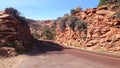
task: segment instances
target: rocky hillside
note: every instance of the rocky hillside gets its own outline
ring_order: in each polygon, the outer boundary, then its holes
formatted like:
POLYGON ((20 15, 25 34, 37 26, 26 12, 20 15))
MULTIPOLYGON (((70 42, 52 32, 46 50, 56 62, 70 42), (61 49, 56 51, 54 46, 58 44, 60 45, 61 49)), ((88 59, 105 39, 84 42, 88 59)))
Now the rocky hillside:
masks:
POLYGON ((35 40, 40 39, 52 39, 56 36, 54 35, 55 33, 55 29, 56 25, 54 20, 47 20, 43 21, 42 19, 42 21, 38 21, 30 19, 26 19, 25 17, 21 16, 20 15, 18 11, 16 9, 12 8, 6 8, 5 10, 1 11, 0 12, 0 57, 3 56, 8 57, 15 56, 19 53, 23 53, 27 51, 29 51, 33 48, 34 44, 35 38, 38 38, 35 40))
POLYGON ((102 7, 94 8, 89 8, 83 11, 83 10, 77 12, 72 15, 76 17, 78 17, 76 18, 80 20, 78 21, 79 20, 73 21, 68 18, 67 17, 66 21, 62 21, 62 26, 64 26, 63 31, 61 31, 62 27, 61 29, 61 24, 57 24, 56 35, 56 42, 67 46, 71 46, 85 49, 96 51, 103 52, 107 52, 116 53, 120 54, 120 12, 113 11, 113 7, 114 8, 117 6, 113 6, 110 8, 106 6, 100 6, 102 7), (70 28, 72 27, 68 25, 70 24, 71 22, 73 26, 74 25, 72 29, 70 28))
POLYGON ((13 8, 6 8, 5 10, 1 11, 0 12, 0 55, 7 56, 7 55, 11 55, 11 56, 15 55, 16 50, 17 51, 21 52, 28 51, 32 48, 32 42, 33 38, 30 32, 29 25, 28 27, 27 22, 25 18, 21 16, 19 16, 19 14, 17 10, 13 8))

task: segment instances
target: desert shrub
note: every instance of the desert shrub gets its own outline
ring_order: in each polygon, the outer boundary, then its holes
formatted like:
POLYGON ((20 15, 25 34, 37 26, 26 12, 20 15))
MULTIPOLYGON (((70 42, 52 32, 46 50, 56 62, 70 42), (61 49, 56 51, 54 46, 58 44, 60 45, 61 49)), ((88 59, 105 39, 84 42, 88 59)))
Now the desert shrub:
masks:
POLYGON ((26 31, 29 30, 29 26, 27 24, 27 19, 25 17, 21 16, 19 11, 17 9, 10 7, 6 8, 5 7, 5 12, 10 14, 20 21, 20 24, 26 27, 25 29, 26 31))
POLYGON ((86 22, 83 21, 78 19, 77 17, 72 15, 72 16, 65 15, 62 19, 59 20, 58 24, 60 27, 61 31, 65 31, 64 30, 66 27, 67 26, 71 28, 72 31, 73 29, 73 32, 76 28, 77 31, 81 31, 85 29, 87 29, 87 25, 86 22))
POLYGON ((81 20, 76 20, 75 23, 75 28, 74 29, 80 33, 81 37, 81 39, 86 40, 87 28, 87 23, 81 20))
POLYGON ((75 9, 71 9, 70 13, 71 15, 75 15, 76 11, 75 9))
POLYGON ((58 23, 60 27, 60 31, 64 31, 66 27, 66 22, 65 24, 66 18, 61 18, 63 19, 60 19, 58 23))
POLYGON ((16 40, 15 41, 11 41, 6 43, 7 46, 10 47, 15 47, 21 45, 23 45, 21 41, 19 40, 20 41, 16 40))
POLYGON ((5 8, 5 12, 10 14, 21 21, 21 22, 25 22, 26 24, 27 21, 28 20, 24 18, 26 17, 20 16, 20 13, 17 9, 10 7, 7 8, 5 8))
POLYGON ((39 39, 41 36, 36 32, 31 34, 34 36, 34 38, 39 39))
POLYGON ((41 31, 43 31, 42 34, 43 39, 48 40, 54 40, 55 38, 55 32, 56 34, 55 29, 51 29, 47 27, 43 27, 45 28, 41 31))
POLYGON ((46 39, 51 40, 52 40, 53 36, 52 32, 51 32, 47 30, 44 32, 44 33, 46 37, 46 39))
POLYGON ((76 13, 81 11, 83 9, 80 7, 75 8, 77 9, 71 9, 70 13, 71 15, 75 15, 76 13))
POLYGON ((62 17, 58 17, 56 21, 57 22, 62 19, 62 17))
POLYGON ((75 29, 78 31, 84 31, 82 30, 87 29, 87 23, 81 20, 76 20, 75 23, 75 29))
POLYGON ((100 0, 98 6, 106 5, 108 3, 107 0, 100 0))
POLYGON ((69 16, 69 14, 64 14, 64 17, 62 18, 68 18, 69 16))
POLYGON ((76 12, 80 12, 82 9, 80 6, 75 9, 76 12))
POLYGON ((51 30, 52 34, 52 40, 55 40, 56 32, 56 28, 52 28, 51 30))
POLYGON ((13 47, 17 46, 17 42, 16 44, 13 40, 13 42, 9 42, 5 44, 9 47, 13 47))
POLYGON ((14 16, 15 17, 16 17, 20 16, 20 12, 16 9, 11 7, 9 7, 5 9, 5 12, 10 14, 14 16))
POLYGON ((73 16, 69 17, 69 18, 67 23, 69 27, 73 30, 74 30, 75 24, 76 19, 77 21, 77 17, 73 16))

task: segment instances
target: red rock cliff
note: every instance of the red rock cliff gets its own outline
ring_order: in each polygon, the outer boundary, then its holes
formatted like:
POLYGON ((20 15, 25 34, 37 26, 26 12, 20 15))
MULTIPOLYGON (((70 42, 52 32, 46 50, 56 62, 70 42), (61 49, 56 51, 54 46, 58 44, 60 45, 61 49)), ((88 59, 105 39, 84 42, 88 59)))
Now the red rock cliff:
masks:
MULTIPOLYGON (((16 17, 13 15, 11 15, 15 13, 11 13, 12 11, 5 9, 7 10, 1 11, 0 12, 0 46, 3 47, 7 47, 5 46, 9 47, 13 47, 17 49, 18 51, 19 49, 22 50, 20 49, 25 50, 29 50, 31 47, 31 42, 33 37, 32 36, 30 33, 30 30, 28 25, 27 24, 26 19, 21 16, 16 16, 16 17)), ((11 7, 11 9, 15 11, 15 9, 12 9, 11 7)))
POLYGON ((115 14, 116 12, 111 10, 107 7, 105 6, 101 6, 103 7, 95 8, 90 8, 83 11, 78 12, 74 15, 76 16, 81 20, 83 20, 88 23, 87 27, 87 31, 86 35, 84 32, 79 33, 78 31, 73 31, 69 28, 71 27, 66 27, 64 31, 62 32, 59 31, 59 24, 57 27, 56 32, 57 30, 56 37, 56 42, 64 45, 77 47, 82 48, 83 48, 96 51, 104 51, 111 52, 120 53, 120 18, 116 18, 115 14), (82 38, 85 34, 86 38, 87 39, 82 39, 82 38))

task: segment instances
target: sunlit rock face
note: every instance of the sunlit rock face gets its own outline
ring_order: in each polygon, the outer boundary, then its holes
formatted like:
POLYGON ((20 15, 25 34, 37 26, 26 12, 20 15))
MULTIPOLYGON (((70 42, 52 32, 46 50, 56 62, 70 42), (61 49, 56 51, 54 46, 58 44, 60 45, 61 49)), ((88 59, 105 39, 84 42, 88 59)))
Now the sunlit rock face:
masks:
POLYGON ((1 11, 0 12, 0 44, 1 48, 3 46, 13 47, 19 50, 20 49, 25 50, 29 50, 31 47, 32 35, 30 34, 30 30, 28 25, 27 24, 26 19, 24 17, 17 15, 19 16, 15 15, 13 15, 15 14, 10 12, 12 11, 5 9, 7 10, 1 11))
MULTIPOLYGON (((106 6, 101 6, 103 7, 93 8, 89 8, 83 11, 80 11, 75 14, 75 16, 81 20, 85 21, 87 24, 87 28, 86 33, 82 31, 80 32, 79 32, 75 30, 74 31, 70 29, 71 28, 67 26, 64 30, 64 31, 61 32, 60 30, 59 23, 56 30, 57 31, 56 36, 56 42, 64 45, 77 47, 82 48, 83 48, 96 51, 104 51, 102 52, 106 51, 109 52, 120 53, 120 18, 118 14, 119 13, 117 13, 108 7, 106 6)), ((113 5, 112 7, 114 7, 113 5)))

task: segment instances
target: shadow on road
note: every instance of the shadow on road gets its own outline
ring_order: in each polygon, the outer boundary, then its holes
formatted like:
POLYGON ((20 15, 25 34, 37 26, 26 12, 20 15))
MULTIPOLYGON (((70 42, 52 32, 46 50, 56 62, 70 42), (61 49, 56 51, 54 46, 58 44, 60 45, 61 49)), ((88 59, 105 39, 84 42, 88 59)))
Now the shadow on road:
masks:
POLYGON ((56 51, 61 51, 65 48, 60 45, 51 41, 46 41, 40 40, 36 40, 34 41, 35 45, 35 49, 34 47, 33 51, 29 52, 28 55, 33 56, 43 54, 47 52, 56 51))

